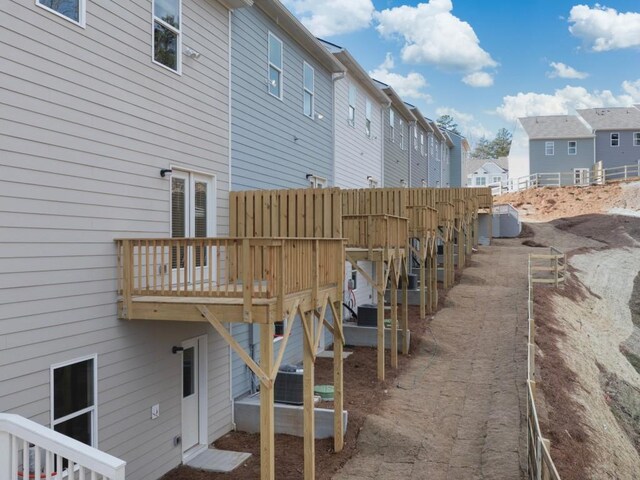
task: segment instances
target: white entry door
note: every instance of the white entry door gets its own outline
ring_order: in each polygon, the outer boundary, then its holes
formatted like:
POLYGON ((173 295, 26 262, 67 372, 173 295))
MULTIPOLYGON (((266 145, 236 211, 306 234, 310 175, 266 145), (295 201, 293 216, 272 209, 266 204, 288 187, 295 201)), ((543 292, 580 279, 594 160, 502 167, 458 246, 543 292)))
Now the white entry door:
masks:
POLYGON ((192 339, 182 343, 183 350, 182 355, 182 441, 183 453, 199 444, 200 434, 200 420, 199 416, 200 408, 199 359, 198 339, 192 339))

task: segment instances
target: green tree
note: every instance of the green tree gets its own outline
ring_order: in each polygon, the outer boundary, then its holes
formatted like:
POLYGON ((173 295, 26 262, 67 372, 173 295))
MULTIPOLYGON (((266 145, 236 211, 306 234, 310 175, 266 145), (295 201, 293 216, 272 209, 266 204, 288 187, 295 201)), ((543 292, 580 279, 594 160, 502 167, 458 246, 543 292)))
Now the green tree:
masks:
POLYGON ((445 129, 454 133, 460 135, 458 128, 458 124, 457 124, 452 116, 446 114, 440 116, 436 121, 437 125, 442 129, 445 129))
POLYGON ((491 153, 490 143, 485 136, 478 140, 472 153, 471 152, 471 157, 475 159, 482 159, 491 158, 492 151, 491 153))
POLYGON ((512 135, 506 128, 501 128, 497 133, 496 137, 492 142, 493 158, 504 157, 509 155, 510 148, 512 140, 512 135))

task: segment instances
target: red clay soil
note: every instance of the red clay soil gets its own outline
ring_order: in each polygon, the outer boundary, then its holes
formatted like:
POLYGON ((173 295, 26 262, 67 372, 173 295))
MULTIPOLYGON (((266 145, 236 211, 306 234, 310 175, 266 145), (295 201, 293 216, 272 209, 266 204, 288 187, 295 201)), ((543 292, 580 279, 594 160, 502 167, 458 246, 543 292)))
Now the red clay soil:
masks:
MULTIPOLYGON (((344 350, 354 352, 344 363, 344 384, 349 387, 345 389, 345 409, 349 411, 348 424, 343 451, 336 454, 333 449, 333 438, 316 440, 316 479, 321 480, 329 480, 356 452, 357 439, 366 416, 383 408, 384 400, 388 389, 394 388, 398 374, 412 359, 411 351, 416 351, 423 340, 428 320, 419 320, 419 306, 409 306, 409 327, 412 333, 411 338, 410 352, 408 356, 398 355, 399 367, 397 371, 390 368, 390 351, 386 357, 386 381, 380 383, 377 379, 377 354, 375 348, 357 347, 349 347, 344 350)), ((231 473, 214 473, 181 466, 167 473, 162 480, 247 480, 260 478, 260 435, 240 432, 231 432, 214 442, 215 448, 252 453, 251 459, 231 473)), ((276 479, 292 479, 303 478, 303 438, 285 435, 275 435, 275 457, 276 479)), ((315 384, 333 384, 333 359, 317 358, 316 363, 315 384)), ((447 290, 439 289, 439 309, 446 298, 447 290)), ((331 404, 323 402, 322 406, 331 408, 331 404)))

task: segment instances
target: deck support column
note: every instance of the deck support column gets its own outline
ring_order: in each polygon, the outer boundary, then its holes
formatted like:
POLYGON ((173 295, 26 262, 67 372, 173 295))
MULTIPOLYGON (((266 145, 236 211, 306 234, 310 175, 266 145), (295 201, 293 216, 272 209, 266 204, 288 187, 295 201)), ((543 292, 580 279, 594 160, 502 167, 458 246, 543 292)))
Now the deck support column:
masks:
POLYGON ((428 310, 429 314, 435 313, 437 302, 437 254, 434 252, 428 254, 426 261, 427 267, 428 289, 427 294, 428 292, 428 310))
POLYGON ((476 216, 473 225, 473 248, 477 249, 479 242, 479 219, 477 215, 476 216))
MULTIPOLYGON (((426 271, 427 267, 426 262, 426 256, 424 252, 426 248, 427 250, 426 242, 420 241, 420 253, 419 257, 420 265, 420 288, 419 292, 420 298, 420 318, 424 320, 426 318, 427 306, 426 308, 427 300, 427 292, 428 288, 426 276, 426 271)), ((403 291, 403 297, 404 295, 404 289, 403 291)))
MULTIPOLYGON (((274 415, 274 393, 273 384, 268 385, 262 382, 260 389, 260 444, 261 480, 275 480, 275 448, 274 444, 275 440, 274 415)), ((260 324, 260 363, 261 367, 264 372, 271 372, 273 367, 273 324, 260 324)))
POLYGON ((344 398, 343 394, 344 390, 343 385, 343 333, 343 321, 342 317, 343 313, 343 309, 341 303, 337 302, 334 310, 337 315, 334 319, 334 355, 333 364, 334 386, 334 451, 339 452, 343 450, 344 444, 344 431, 343 418, 344 398))
MULTIPOLYGON (((315 427, 314 382, 314 353, 312 347, 315 342, 303 341, 303 392, 304 432, 304 480, 315 480, 315 427)), ((307 324, 307 331, 316 333, 314 313, 310 313, 302 316, 302 321, 307 324)))
POLYGON ((376 282, 378 287, 377 318, 377 366, 378 380, 384 381, 385 377, 385 341, 384 318, 385 305, 384 304, 384 292, 385 288, 384 281, 384 261, 380 260, 376 262, 376 282))
MULTIPOLYGON (((401 322, 401 328, 403 333, 402 350, 403 355, 407 355, 409 351, 408 317, 408 265, 406 265, 404 269, 404 275, 402 287, 402 299, 401 322)), ((422 269, 424 269, 424 258, 422 261, 422 269)), ((421 292, 425 292, 423 287, 421 284, 421 292)), ((424 296, 424 293, 420 294, 424 296)))
POLYGON ((453 277, 454 261, 454 251, 453 240, 447 239, 444 243, 443 253, 444 255, 443 261, 444 269, 443 283, 445 288, 450 288, 453 282, 452 275, 453 277))
MULTIPOLYGON (((391 367, 397 370, 398 364, 398 306, 397 283, 395 273, 394 271, 391 280, 391 321, 391 340, 390 344, 391 350, 391 367)), ((403 277, 403 288, 406 288, 406 281, 403 277)))

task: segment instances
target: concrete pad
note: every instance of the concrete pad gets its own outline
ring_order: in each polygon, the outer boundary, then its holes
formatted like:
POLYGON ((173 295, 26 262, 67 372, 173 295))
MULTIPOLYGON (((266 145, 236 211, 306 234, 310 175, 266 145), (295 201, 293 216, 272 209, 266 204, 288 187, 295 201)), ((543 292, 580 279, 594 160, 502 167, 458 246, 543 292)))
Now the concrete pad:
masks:
MULTIPOLYGON (((317 354, 317 358, 334 358, 334 351, 332 350, 325 350, 317 354)), ((346 359, 354 353, 352 352, 347 352, 343 351, 342 356, 342 360, 346 359)))
POLYGON ((207 471, 228 473, 234 470, 241 465, 251 457, 251 453, 218 450, 214 448, 210 448, 197 455, 186 463, 187 466, 207 471))
MULTIPOLYGON (((260 400, 259 393, 234 401, 234 410, 237 430, 257 434, 260 430, 260 400)), ((304 433, 303 406, 275 403, 275 434, 287 434, 302 437, 304 433)), ((325 408, 315 408, 315 439, 333 438, 333 424, 334 410, 325 408)), ((344 432, 346 432, 348 419, 348 413, 345 409, 343 416, 344 432)))
MULTIPOLYGON (((377 347, 377 327, 367 327, 361 326, 351 323, 345 323, 343 326, 343 332, 346 345, 355 346, 377 347)), ((391 349, 391 328, 385 328, 385 349, 391 349)), ((398 329, 398 351, 402 351, 403 332, 398 329)), ((411 333, 409 330, 408 335, 409 342, 411 333)))

